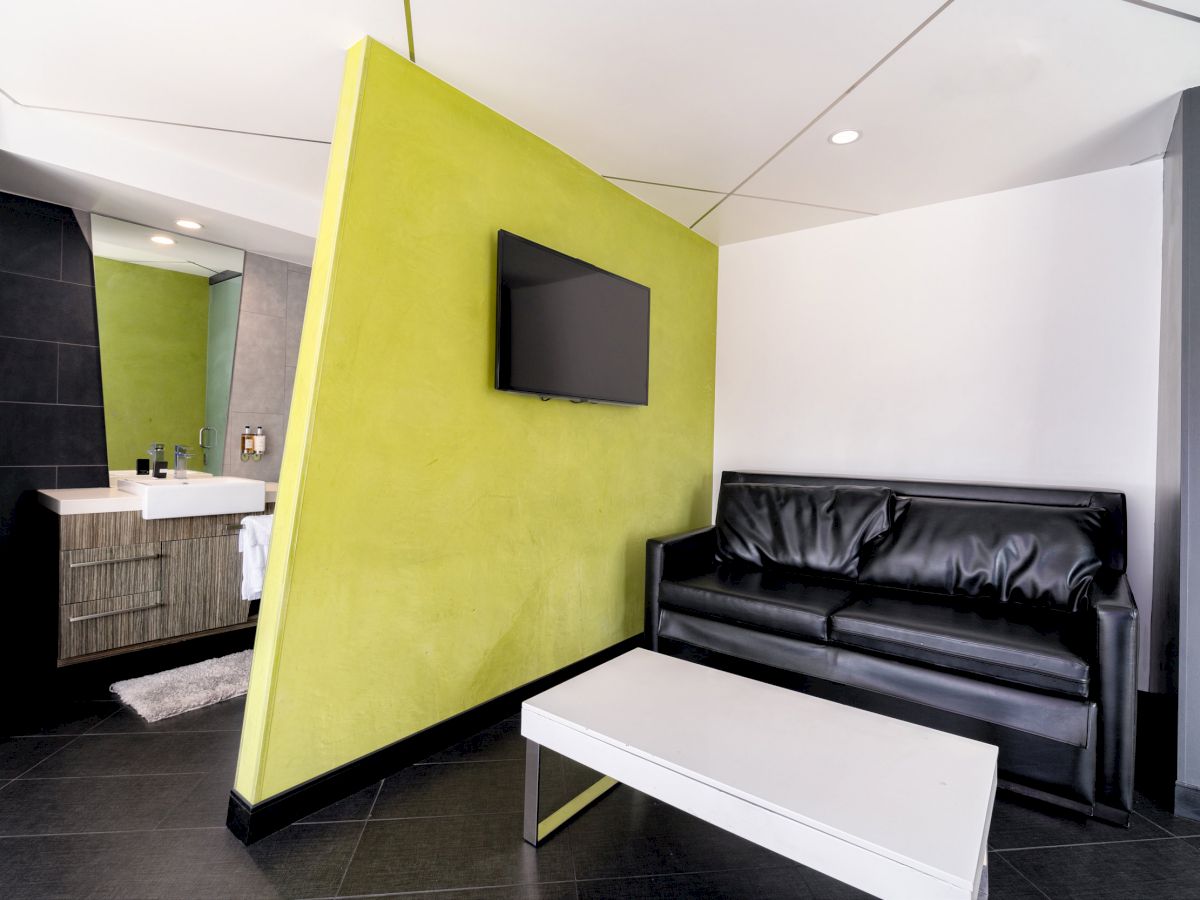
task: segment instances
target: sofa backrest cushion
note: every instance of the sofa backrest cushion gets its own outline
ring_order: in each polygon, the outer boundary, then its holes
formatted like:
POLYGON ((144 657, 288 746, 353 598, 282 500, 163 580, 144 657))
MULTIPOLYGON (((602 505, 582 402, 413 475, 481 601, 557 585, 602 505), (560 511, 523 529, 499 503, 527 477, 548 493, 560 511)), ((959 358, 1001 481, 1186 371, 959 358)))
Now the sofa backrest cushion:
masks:
POLYGON ((1106 511, 1097 507, 1065 507, 1015 503, 911 497, 903 505, 903 514, 861 567, 860 582, 876 585, 920 590, 1076 611, 1083 605, 1090 583, 1108 555, 1106 511))
POLYGON ((851 578, 857 577, 862 547, 884 534, 891 527, 895 509, 895 494, 887 488, 834 486, 802 486, 781 484, 743 483, 722 486, 716 518, 719 557, 728 561, 739 561, 760 567, 779 566, 817 574, 851 578))

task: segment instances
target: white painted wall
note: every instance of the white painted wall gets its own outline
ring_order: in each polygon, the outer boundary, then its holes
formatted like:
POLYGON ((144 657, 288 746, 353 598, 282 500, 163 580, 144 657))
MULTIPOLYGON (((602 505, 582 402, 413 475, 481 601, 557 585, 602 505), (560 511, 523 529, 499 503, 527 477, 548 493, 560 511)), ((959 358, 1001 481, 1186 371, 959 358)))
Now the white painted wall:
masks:
MULTIPOLYGON (((721 247, 720 254, 716 382, 715 469, 933 479, 1115 489, 1127 492, 1129 512, 1129 578, 1148 627, 1151 602, 1161 261, 1162 164, 1154 162, 721 247)), ((1141 681, 1148 670, 1149 627, 1141 628, 1141 681)))

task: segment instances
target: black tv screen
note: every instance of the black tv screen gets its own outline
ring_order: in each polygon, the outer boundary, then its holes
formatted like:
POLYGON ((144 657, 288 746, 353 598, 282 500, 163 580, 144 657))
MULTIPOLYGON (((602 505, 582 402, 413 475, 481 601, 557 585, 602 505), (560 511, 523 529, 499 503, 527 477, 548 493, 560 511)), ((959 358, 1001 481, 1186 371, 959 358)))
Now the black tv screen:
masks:
POLYGON ((635 405, 648 404, 649 324, 649 288, 503 230, 498 233, 498 263, 496 389, 550 397, 635 405))

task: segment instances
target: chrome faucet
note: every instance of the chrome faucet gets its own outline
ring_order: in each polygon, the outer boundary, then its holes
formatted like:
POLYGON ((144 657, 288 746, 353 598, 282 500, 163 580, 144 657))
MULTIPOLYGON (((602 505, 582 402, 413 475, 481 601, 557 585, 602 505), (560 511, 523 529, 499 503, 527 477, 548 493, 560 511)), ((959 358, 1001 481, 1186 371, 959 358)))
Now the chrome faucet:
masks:
POLYGON ((178 479, 186 479, 188 475, 187 462, 192 456, 188 449, 185 445, 176 444, 174 448, 174 477, 178 479))

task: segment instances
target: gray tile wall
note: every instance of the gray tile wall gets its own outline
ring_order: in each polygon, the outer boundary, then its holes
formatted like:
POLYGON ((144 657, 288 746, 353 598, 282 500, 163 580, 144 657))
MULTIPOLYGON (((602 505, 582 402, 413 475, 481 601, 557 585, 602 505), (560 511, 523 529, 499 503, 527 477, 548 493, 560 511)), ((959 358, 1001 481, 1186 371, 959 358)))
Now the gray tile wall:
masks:
POLYGON ((230 403, 224 474, 274 481, 278 479, 310 275, 310 268, 247 252, 245 260, 243 283, 230 403), (253 432, 261 424, 267 437, 267 452, 259 463, 241 461, 239 435, 247 423, 253 432))

